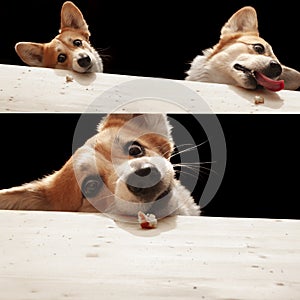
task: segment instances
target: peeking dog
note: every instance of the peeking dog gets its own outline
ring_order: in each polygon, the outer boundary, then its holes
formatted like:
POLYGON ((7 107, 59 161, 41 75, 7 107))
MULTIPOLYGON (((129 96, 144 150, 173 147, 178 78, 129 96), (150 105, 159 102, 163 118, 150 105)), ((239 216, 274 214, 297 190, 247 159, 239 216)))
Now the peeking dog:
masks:
POLYGON ((18 42, 15 46, 15 50, 20 58, 29 66, 55 68, 72 70, 80 73, 95 72, 103 72, 103 65, 102 60, 99 54, 91 45, 89 40, 90 34, 87 24, 80 10, 71 2, 69 0, 63 4, 61 11, 61 25, 58 35, 48 43, 18 42))
POLYGON ((171 215, 200 215, 200 207, 195 202, 190 193, 175 176, 175 171, 170 159, 174 149, 174 144, 171 134, 172 128, 166 115, 162 114, 107 114, 99 124, 97 134, 88 139, 83 146, 79 147, 61 169, 41 179, 16 187, 0 190, 0 209, 39 210, 72 211, 95 212, 99 211, 112 216, 119 216, 137 217, 139 211, 154 214, 158 219, 171 215))
POLYGON ((203 55, 196 56, 192 62, 190 68, 187 72, 186 80, 207 82, 228 84, 242 87, 248 89, 254 89, 261 87, 271 91, 278 91, 282 89, 295 90, 300 87, 300 73, 293 69, 282 65, 273 53, 272 48, 266 41, 259 36, 257 16, 255 9, 251 7, 247 6, 242 8, 232 15, 222 28, 219 42, 212 48, 207 49, 203 51, 203 55))

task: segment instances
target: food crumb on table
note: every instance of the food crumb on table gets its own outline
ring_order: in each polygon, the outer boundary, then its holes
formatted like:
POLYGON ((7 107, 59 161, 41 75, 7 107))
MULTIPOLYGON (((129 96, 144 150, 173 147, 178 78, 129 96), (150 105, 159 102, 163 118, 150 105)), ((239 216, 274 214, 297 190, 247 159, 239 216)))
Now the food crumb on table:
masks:
POLYGON ((152 229, 157 227, 157 220, 154 214, 146 214, 140 211, 138 213, 138 221, 141 227, 141 228, 146 229, 152 229))

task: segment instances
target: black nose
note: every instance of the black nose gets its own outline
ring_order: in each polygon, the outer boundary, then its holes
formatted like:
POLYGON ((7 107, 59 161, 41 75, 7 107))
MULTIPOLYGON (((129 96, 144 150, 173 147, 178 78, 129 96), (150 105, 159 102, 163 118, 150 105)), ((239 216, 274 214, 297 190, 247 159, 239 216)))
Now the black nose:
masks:
POLYGON ((272 60, 269 65, 266 75, 267 76, 271 78, 274 78, 279 76, 282 72, 282 68, 281 66, 277 61, 273 60, 272 60))
POLYGON ((89 65, 90 67, 91 60, 89 56, 85 56, 85 57, 78 59, 78 62, 79 66, 83 67, 84 68, 88 67, 89 65))
POLYGON ((157 185, 160 182, 161 178, 161 174, 157 168, 152 166, 146 166, 135 171, 128 176, 126 180, 126 184, 128 189, 134 194, 138 196, 141 196, 146 194, 151 191, 151 189, 157 185))

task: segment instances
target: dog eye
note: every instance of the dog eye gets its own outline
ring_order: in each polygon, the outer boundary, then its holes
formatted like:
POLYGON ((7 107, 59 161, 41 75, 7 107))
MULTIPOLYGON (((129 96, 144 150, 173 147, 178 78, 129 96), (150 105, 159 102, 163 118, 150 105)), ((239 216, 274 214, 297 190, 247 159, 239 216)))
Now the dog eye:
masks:
POLYGON ((86 177, 82 184, 81 189, 83 195, 87 198, 95 197, 99 192, 103 184, 101 177, 100 177, 97 175, 93 175, 86 177))
POLYGON ((77 39, 73 41, 73 45, 77 47, 83 46, 82 45, 82 41, 78 39, 77 39))
POLYGON ((129 155, 135 157, 139 157, 144 155, 145 153, 145 149, 137 142, 131 142, 127 144, 126 148, 129 155))
POLYGON ((65 62, 65 61, 67 57, 65 54, 59 54, 57 60, 60 64, 61 63, 65 62))
POLYGON ((265 51, 265 49, 263 45, 261 44, 255 44, 254 43, 253 48, 258 54, 263 54, 265 51))

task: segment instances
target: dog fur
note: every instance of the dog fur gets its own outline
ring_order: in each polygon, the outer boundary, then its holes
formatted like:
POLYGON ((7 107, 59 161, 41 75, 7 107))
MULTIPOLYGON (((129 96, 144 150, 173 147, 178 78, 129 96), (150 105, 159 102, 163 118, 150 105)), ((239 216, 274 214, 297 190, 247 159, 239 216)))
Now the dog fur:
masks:
POLYGON ((54 39, 47 43, 23 42, 17 42, 14 49, 23 62, 30 66, 73 70, 80 73, 95 72, 103 72, 103 65, 102 60, 98 52, 92 46, 89 41, 90 35, 87 24, 80 10, 71 1, 66 1, 63 5, 61 11, 61 23, 59 33, 54 39))
POLYGON ((108 114, 99 122, 97 134, 87 140, 83 146, 79 147, 61 169, 41 179, 16 187, 0 190, 0 209, 73 211, 94 212, 100 212, 115 216, 127 216, 136 217, 139 211, 155 214, 158 219, 171 215, 200 215, 200 208, 195 202, 189 191, 175 177, 175 172, 170 160, 174 145, 171 134, 172 129, 165 114, 108 114))
POLYGON ((202 55, 197 55, 191 63, 190 68, 187 72, 186 80, 217 83, 239 86, 248 89, 255 89, 262 86, 267 89, 273 91, 278 91, 282 89, 295 90, 300 87, 300 73, 296 70, 283 65, 279 61, 273 52, 271 45, 259 36, 257 15, 255 9, 250 6, 245 6, 232 15, 222 28, 219 42, 214 47, 204 50, 202 55))

